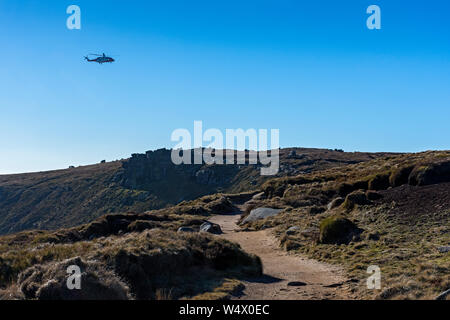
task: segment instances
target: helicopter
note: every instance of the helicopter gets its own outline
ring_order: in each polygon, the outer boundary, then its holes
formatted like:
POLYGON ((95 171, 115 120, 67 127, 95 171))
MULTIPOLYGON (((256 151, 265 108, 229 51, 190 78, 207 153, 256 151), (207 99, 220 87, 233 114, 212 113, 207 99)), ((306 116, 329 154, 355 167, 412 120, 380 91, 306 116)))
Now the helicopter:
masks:
POLYGON ((98 54, 90 54, 87 56, 83 57, 89 62, 96 62, 100 64, 107 63, 111 63, 115 61, 113 58, 109 57, 106 56, 104 52, 102 55, 98 54), (90 55, 97 56, 99 57, 94 59, 89 59, 89 56, 90 55))

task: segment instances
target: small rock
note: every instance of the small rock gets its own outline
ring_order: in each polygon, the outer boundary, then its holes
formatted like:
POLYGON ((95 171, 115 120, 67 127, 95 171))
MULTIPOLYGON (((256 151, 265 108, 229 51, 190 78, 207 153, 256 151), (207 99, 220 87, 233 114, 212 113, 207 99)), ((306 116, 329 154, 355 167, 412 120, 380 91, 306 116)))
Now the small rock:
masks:
POLYGON ((266 193, 262 192, 259 192, 261 193, 255 194, 252 198, 252 200, 260 200, 264 198, 264 194, 266 193))
POLYGON ((441 246, 443 247, 438 247, 438 251, 441 253, 446 253, 450 251, 450 246, 441 246))
POLYGON ((305 286, 308 284, 300 281, 293 281, 291 282, 290 282, 286 285, 291 286, 305 286))
POLYGON ((340 197, 333 199, 327 206, 327 209, 330 210, 334 208, 338 207, 345 201, 344 198, 340 197))
POLYGON ((335 283, 328 285, 324 285, 325 288, 334 288, 342 286, 344 283, 342 282, 338 282, 340 283, 335 283))
POLYGON ((178 233, 185 232, 194 232, 196 231, 192 228, 188 227, 180 227, 177 231, 178 233))
POLYGON ((286 232, 287 235, 292 235, 296 233, 298 233, 296 232, 300 230, 301 229, 297 226, 293 226, 289 228, 288 228, 286 232))

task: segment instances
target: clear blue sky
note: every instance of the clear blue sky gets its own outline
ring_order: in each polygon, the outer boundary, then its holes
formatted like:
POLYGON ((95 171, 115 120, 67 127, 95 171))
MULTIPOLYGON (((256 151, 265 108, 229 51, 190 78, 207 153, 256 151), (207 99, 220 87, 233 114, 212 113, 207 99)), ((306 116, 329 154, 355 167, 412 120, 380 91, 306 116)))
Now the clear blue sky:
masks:
POLYGON ((279 128, 281 147, 293 146, 341 148, 347 151, 415 151, 450 148, 450 2, 445 0, 413 1, 319 1, 280 0, 174 1, 76 1, 0 0, 0 173, 35 171, 60 168, 128 157, 132 153, 176 145, 169 140, 173 130, 179 128, 193 129, 193 120, 202 120, 205 128, 279 128), (71 31, 66 28, 66 8, 72 4, 80 5, 82 12, 82 31, 71 31), (382 30, 371 31, 366 28, 366 8, 372 4, 380 5, 382 12, 382 30), (116 58, 116 64, 100 65, 85 62, 82 56, 92 52, 104 52, 116 58))

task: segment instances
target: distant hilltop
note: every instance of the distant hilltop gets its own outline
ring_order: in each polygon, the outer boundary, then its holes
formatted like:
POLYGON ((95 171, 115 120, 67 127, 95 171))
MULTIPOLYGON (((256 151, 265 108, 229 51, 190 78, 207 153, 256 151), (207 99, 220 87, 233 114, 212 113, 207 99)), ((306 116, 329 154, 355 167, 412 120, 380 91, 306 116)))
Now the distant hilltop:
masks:
MULTIPOLYGON (((137 153, 127 159, 74 168, 44 172, 9 175, 0 175, 0 234, 7 234, 24 230, 37 229, 49 230, 87 223, 104 214, 132 211, 138 213, 153 209, 157 209, 202 196, 219 192, 240 192, 257 189, 266 181, 274 177, 264 177, 259 174, 259 165, 224 165, 188 164, 174 165, 170 158, 171 150, 159 149, 141 154, 137 153)), ((280 149, 280 171, 275 177, 291 176, 329 168, 362 162, 390 155, 389 153, 365 153, 353 152, 349 153, 338 150, 295 148, 280 149)))

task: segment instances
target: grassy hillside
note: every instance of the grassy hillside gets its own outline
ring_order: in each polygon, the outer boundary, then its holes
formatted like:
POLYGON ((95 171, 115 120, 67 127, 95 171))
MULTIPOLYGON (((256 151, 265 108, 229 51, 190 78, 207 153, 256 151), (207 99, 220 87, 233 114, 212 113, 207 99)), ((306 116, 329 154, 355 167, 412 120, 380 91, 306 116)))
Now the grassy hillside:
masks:
MULTIPOLYGON (((104 214, 132 211, 139 213, 153 209, 157 209, 217 192, 239 192, 255 189, 270 177, 261 177, 258 165, 184 165, 176 166, 171 162, 169 150, 162 149, 155 151, 150 151, 145 154, 134 154, 130 159, 62 170, 14 175, 0 175, 0 234, 5 234, 34 229, 52 230, 64 227, 70 227, 89 222, 104 214)), ((384 154, 346 153, 337 151, 314 149, 285 149, 280 151, 281 165, 279 176, 287 176, 365 161, 378 157, 384 154)))
MULTIPOLYGON (((52 231, 36 230, 0 236, 0 298, 37 299, 88 299, 94 297, 108 299, 137 299, 194 298, 226 299, 242 290, 241 279, 262 273, 261 262, 257 257, 247 254, 237 245, 199 231, 201 226, 211 215, 236 212, 235 203, 244 204, 243 220, 254 208, 265 207, 284 209, 277 215, 240 225, 245 230, 272 229, 284 249, 344 267, 351 280, 348 284, 356 297, 383 299, 414 299, 433 298, 450 287, 450 152, 426 152, 414 154, 350 154, 330 150, 299 149, 295 152, 283 149, 282 162, 283 170, 279 176, 251 182, 259 178, 245 165, 223 185, 230 190, 255 190, 236 194, 214 194, 157 210, 104 215, 84 224, 52 231), (66 269, 69 264, 81 265, 88 287, 81 297, 65 289, 66 269), (370 290, 366 288, 367 268, 373 264, 381 268, 382 290, 370 290), (177 232, 181 226, 192 232, 177 232)), ((153 185, 165 185, 166 180, 157 178, 154 166, 146 166, 147 161, 140 154, 131 160, 95 166, 46 173, 46 182, 40 174, 9 176, 3 185, 20 186, 35 180, 37 190, 41 190, 40 182, 55 188, 54 181, 67 180, 75 186, 91 180, 96 174, 99 181, 106 181, 127 192, 147 193, 157 199, 158 194, 153 185)), ((54 198, 42 198, 39 203, 50 203, 54 198)), ((198 170, 221 169, 202 166, 198 170)))

